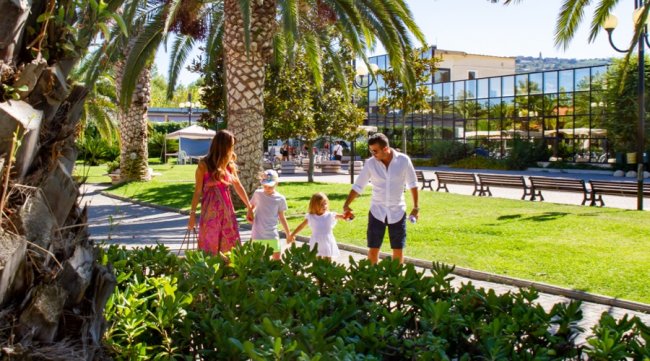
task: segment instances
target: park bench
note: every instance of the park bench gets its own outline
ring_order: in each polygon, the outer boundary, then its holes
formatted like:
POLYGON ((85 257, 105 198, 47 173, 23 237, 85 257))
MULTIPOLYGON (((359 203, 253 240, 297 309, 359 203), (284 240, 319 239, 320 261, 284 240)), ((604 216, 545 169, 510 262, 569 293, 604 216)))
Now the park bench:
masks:
MULTIPOLYGON (((637 196, 637 183, 633 182, 611 181, 604 181, 590 180, 591 190, 591 205, 596 205, 596 202, 600 202, 600 206, 604 206, 604 202, 602 199, 602 195, 629 196, 637 196)), ((645 183, 643 186, 643 197, 650 197, 650 183, 645 183)))
POLYGON ((434 171, 438 181, 438 185, 436 191, 443 189, 448 192, 447 184, 451 184, 470 185, 474 186, 474 190, 472 195, 476 195, 476 193, 480 192, 476 179, 473 173, 452 172, 434 171))
POLYGON ((426 179, 424 176, 424 175, 423 171, 416 171, 416 175, 417 179, 418 182, 422 182, 422 188, 420 189, 425 190, 423 189, 428 188, 433 191, 431 183, 435 181, 435 179, 426 179))
POLYGON ((528 195, 532 196, 531 188, 527 185, 524 177, 515 175, 493 174, 480 174, 479 172, 478 176, 480 184, 480 189, 479 196, 487 195, 492 196, 490 187, 496 187, 513 188, 522 189, 524 193, 521 198, 523 201, 528 195))
POLYGON ((530 176, 529 179, 531 183, 531 201, 535 201, 537 196, 539 196, 540 200, 544 200, 542 193, 543 190, 566 192, 581 192, 583 195, 582 205, 586 204, 587 201, 592 199, 590 192, 586 189, 585 181, 581 179, 565 178, 546 177, 530 176))

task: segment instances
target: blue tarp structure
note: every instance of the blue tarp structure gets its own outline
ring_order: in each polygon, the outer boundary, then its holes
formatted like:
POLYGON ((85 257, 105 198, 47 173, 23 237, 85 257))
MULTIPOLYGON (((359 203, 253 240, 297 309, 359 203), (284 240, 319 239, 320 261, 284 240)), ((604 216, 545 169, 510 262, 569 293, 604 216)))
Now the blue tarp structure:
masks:
POLYGON ((193 125, 169 134, 165 137, 168 139, 179 139, 179 161, 184 163, 187 159, 180 159, 184 156, 191 158, 198 158, 207 155, 211 141, 216 133, 214 130, 209 130, 197 125, 193 125))

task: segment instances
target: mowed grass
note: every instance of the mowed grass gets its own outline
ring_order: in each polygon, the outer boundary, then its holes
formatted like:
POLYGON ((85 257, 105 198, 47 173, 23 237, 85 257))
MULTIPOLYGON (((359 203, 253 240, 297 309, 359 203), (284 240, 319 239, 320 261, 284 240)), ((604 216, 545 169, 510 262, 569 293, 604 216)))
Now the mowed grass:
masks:
MULTIPOLYGON (((650 251, 650 213, 610 208, 600 208, 471 196, 426 191, 420 193, 420 220, 415 224, 408 224, 406 256, 458 265, 464 267, 635 301, 650 303, 650 251)), ((171 166, 151 182, 126 184, 110 189, 111 193, 181 209, 189 209, 193 188, 194 166, 171 166), (180 176, 183 171, 192 175, 180 176)), ((286 196, 289 208, 287 216, 292 229, 302 221, 312 194, 320 190, 329 196, 332 210, 339 213, 350 189, 349 184, 303 183, 280 183, 278 190, 286 196)), ((335 230, 337 242, 365 246, 365 236, 371 189, 367 188, 363 195, 352 204, 357 219, 350 222, 339 222, 335 230)), ((391 252, 387 238, 381 251, 391 252)), ((406 202, 410 204, 410 195, 406 194, 406 202)), ((301 234, 310 235, 308 228, 301 234)))

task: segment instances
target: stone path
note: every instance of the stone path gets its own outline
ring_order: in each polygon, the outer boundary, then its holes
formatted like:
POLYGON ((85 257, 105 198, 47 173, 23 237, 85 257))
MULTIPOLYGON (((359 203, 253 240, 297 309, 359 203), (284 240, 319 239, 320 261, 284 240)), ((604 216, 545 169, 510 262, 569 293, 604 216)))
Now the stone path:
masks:
MULTIPOLYGON (((175 212, 163 211, 159 209, 110 198, 99 193, 104 188, 94 185, 89 185, 81 190, 86 192, 82 201, 89 203, 89 218, 91 238, 99 242, 123 244, 128 247, 140 247, 160 243, 175 251, 179 249, 186 229, 187 216, 175 212)), ((618 318, 627 313, 641 317, 646 324, 650 325, 650 314, 641 313, 594 303, 583 302, 582 308, 584 319, 579 325, 588 330, 597 322, 603 312, 608 312, 618 318)), ((514 287, 496 283, 473 280, 465 277, 456 276, 453 282, 456 286, 462 283, 472 282, 479 287, 494 289, 498 293, 516 290, 514 287)), ((564 297, 541 293, 538 301, 547 311, 553 304, 569 301, 564 297)), ((340 258, 336 262, 347 264, 350 256, 356 259, 365 259, 364 254, 342 250, 340 258)), ((242 229, 242 239, 250 239, 250 231, 242 229)), ((577 341, 584 342, 584 338, 577 341)))

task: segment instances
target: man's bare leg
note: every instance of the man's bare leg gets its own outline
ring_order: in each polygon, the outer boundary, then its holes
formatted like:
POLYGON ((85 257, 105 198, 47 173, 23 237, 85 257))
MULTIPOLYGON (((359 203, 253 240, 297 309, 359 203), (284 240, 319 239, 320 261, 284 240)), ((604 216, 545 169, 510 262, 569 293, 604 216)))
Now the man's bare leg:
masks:
POLYGON ((379 248, 369 248, 368 251, 368 260, 372 263, 370 264, 375 264, 378 262, 379 248))
POLYGON ((403 250, 401 249, 393 249, 392 248, 393 254, 392 258, 395 259, 399 260, 399 264, 403 264, 404 259, 403 254, 403 250))

